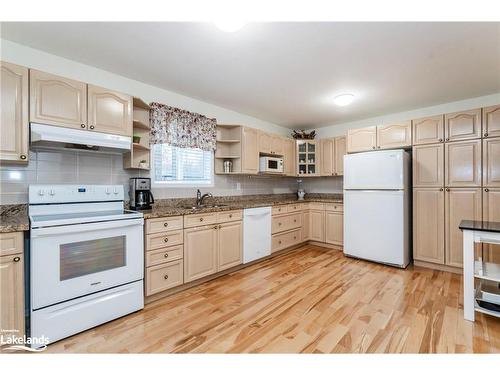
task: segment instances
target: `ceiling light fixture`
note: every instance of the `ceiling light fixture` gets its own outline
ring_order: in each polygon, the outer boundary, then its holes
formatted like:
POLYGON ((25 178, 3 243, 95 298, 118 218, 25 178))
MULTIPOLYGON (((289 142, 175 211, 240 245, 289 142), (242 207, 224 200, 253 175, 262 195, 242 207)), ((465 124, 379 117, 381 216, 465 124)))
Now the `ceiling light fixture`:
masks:
POLYGON ((221 20, 219 21, 215 21, 214 23, 216 27, 225 32, 235 32, 239 30, 245 26, 246 24, 245 22, 236 20, 221 20))
POLYGON ((338 106, 346 106, 350 104, 354 101, 354 95, 352 94, 343 94, 336 96, 333 100, 334 104, 335 104, 338 106))

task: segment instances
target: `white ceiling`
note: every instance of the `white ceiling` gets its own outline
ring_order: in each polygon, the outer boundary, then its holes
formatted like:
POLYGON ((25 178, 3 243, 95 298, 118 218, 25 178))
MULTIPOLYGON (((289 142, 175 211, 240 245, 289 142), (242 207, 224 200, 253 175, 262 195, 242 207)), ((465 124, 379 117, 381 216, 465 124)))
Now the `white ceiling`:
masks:
POLYGON ((210 23, 2 23, 2 37, 9 40, 93 66, 291 128, 304 127, 317 127, 413 109, 500 92, 500 23, 250 23, 236 33, 223 33, 210 23), (350 106, 341 108, 333 105, 328 98, 346 92, 356 94, 356 101, 350 106))

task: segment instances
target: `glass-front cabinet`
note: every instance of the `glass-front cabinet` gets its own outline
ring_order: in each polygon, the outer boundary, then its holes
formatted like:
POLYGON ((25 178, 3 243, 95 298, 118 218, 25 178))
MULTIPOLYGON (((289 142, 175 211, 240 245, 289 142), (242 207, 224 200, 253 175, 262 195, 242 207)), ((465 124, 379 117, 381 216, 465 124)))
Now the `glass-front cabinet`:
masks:
POLYGON ((320 174, 319 167, 319 154, 318 144, 313 140, 299 140, 295 143, 297 143, 297 172, 299 176, 317 176, 320 174))

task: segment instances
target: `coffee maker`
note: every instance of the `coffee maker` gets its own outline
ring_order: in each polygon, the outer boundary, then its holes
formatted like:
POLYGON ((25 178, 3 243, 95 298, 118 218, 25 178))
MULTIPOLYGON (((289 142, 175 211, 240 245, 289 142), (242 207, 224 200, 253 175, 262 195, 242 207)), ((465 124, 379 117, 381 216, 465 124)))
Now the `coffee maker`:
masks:
POLYGON ((130 187, 129 191, 130 203, 130 208, 133 210, 143 210, 152 209, 151 204, 154 204, 154 199, 150 189, 151 189, 151 179, 149 178, 135 177, 130 179, 130 187))

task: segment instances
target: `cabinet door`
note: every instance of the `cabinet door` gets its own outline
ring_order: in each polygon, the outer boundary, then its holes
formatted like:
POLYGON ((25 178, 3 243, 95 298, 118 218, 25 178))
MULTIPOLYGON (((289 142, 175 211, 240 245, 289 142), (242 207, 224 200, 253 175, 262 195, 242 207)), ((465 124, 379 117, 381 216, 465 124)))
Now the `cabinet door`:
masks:
POLYGON ((276 135, 272 135, 271 138, 271 153, 276 155, 283 156, 284 152, 284 146, 283 141, 284 141, 282 137, 276 135))
POLYGON ((92 85, 88 85, 88 128, 95 131, 105 133, 128 136, 132 136, 132 109, 133 111, 132 97, 127 95, 92 85))
POLYGON ((87 86, 85 83, 30 69, 30 121, 38 123, 53 125, 72 128, 83 129, 87 129, 87 86))
POLYGON ((447 114, 445 116, 445 141, 451 141, 480 138, 481 136, 481 108, 477 109, 447 114))
POLYGON ((483 140, 483 186, 488 187, 500 187, 500 138, 489 138, 483 140))
POLYGON ((481 140, 474 140, 472 141, 464 141, 449 143, 445 144, 445 186, 450 187, 481 187, 481 140))
POLYGON ((332 176, 334 173, 334 139, 320 139, 321 159, 321 166, 320 170, 322 176, 332 176))
MULTIPOLYGON (((483 220, 486 221, 500 222, 500 188, 484 188, 482 193, 483 201, 483 220)), ((483 244, 483 248, 484 252, 485 260, 491 262, 500 263, 500 245, 496 244, 483 244)))
POLYGON ((482 120, 483 126, 483 138, 491 137, 500 136, 500 105, 495 106, 487 107, 482 109, 483 122, 482 120))
POLYGON ((23 276, 24 272, 23 255, 19 254, 0 256, 0 304, 1 308, 0 321, 0 330, 7 332, 7 334, 3 333, 5 335, 10 335, 21 338, 24 334, 24 281, 23 276))
POLYGON ((371 126, 373 127, 369 127, 358 129, 352 129, 348 131, 347 140, 347 152, 351 153, 354 152, 367 151, 376 149, 376 126, 371 126))
POLYGON ((205 226, 203 227, 197 227, 186 229, 184 231, 184 281, 189 282, 213 274, 217 272, 217 226, 205 226))
POLYGON ((242 253, 243 229, 241 221, 238 221, 219 225, 218 236, 218 272, 238 265, 242 263, 242 253))
POLYGON ((339 245, 343 245, 343 212, 333 212, 329 211, 325 213, 325 242, 331 244, 339 245))
POLYGON ((411 147, 411 121, 408 121, 397 124, 394 124, 377 126, 377 149, 387 149, 407 147, 411 147))
POLYGON ((310 211, 308 210, 302 212, 303 233, 303 240, 306 241, 310 240, 310 211))
POLYGON ((481 192, 481 188, 446 188, 445 197, 445 264, 452 266, 459 267, 463 267, 463 235, 461 230, 459 229, 459 225, 462 220, 477 220, 481 221, 482 217, 481 192))
POLYGON ((295 141, 292 139, 285 139, 284 142, 284 171, 285 175, 290 176, 295 176, 296 174, 295 161, 295 141))
POLYGON ((28 142, 29 138, 28 133, 29 128, 28 121, 28 68, 0 61, 1 67, 0 81, 1 85, 0 97, 1 103, 0 110, 1 114, 0 119, 0 160, 5 161, 28 162, 28 142))
POLYGON ((258 147, 259 137, 258 130, 251 128, 246 127, 242 127, 242 145, 241 143, 242 151, 242 173, 257 174, 259 170, 259 151, 258 147))
POLYGON ((440 144, 434 144, 430 145, 413 146, 413 156, 412 160, 413 168, 413 187, 440 187, 444 186, 444 175, 443 171, 444 167, 444 145, 440 144))
POLYGON ((346 137, 336 137, 334 140, 334 175, 339 175, 339 176, 343 175, 343 163, 344 155, 346 155, 346 137))
POLYGON ((260 153, 271 154, 271 150, 272 138, 270 134, 262 131, 260 132, 259 133, 259 151, 260 153))
POLYGON ((309 236, 310 240, 320 242, 325 242, 325 211, 319 210, 311 210, 310 213, 309 236))
POLYGON ((444 264, 445 249, 444 248, 444 228, 445 224, 444 215, 444 188, 425 189, 421 188, 417 188, 413 190, 413 256, 415 260, 444 264))
POLYGON ((439 115, 437 116, 428 117, 417 119, 412 121, 412 133, 413 145, 440 143, 444 141, 444 115, 439 115))

